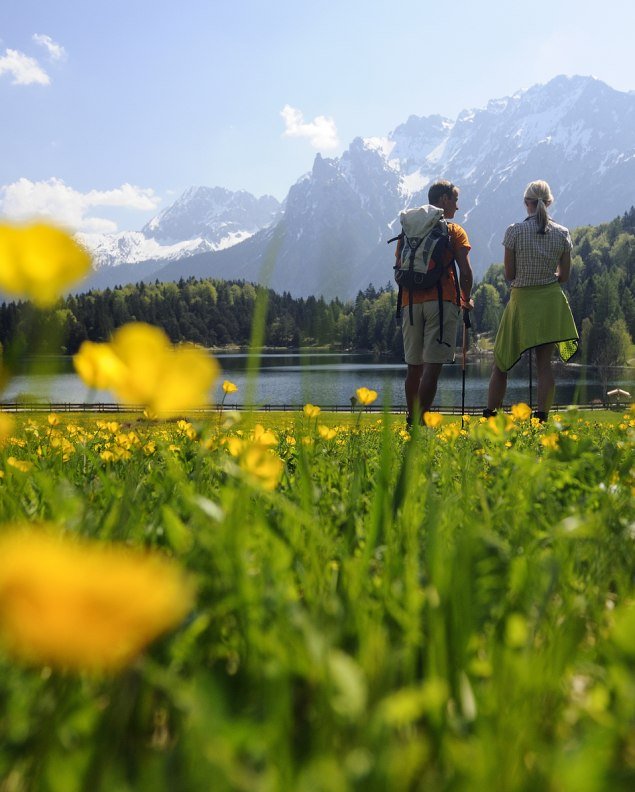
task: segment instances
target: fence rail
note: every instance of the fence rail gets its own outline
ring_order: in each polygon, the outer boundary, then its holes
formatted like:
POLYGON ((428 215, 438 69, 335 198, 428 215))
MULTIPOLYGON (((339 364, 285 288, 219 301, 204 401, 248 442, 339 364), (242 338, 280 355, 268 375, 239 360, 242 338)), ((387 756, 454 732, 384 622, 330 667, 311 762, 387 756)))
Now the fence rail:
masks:
MULTIPOLYGON (((4 412, 91 413, 143 413, 144 406, 102 402, 92 403, 50 402, 20 402, 0 402, 0 411, 4 412)), ((188 414, 211 414, 227 411, 244 411, 252 409, 267 412, 298 412, 303 410, 304 404, 258 404, 254 405, 236 404, 224 404, 183 411, 188 414)), ((585 410, 624 409, 630 407, 630 401, 611 401, 606 403, 586 403, 574 405, 556 404, 552 405, 552 412, 574 408, 585 410)), ((382 413, 386 407, 382 405, 373 404, 364 406, 359 405, 353 408, 349 405, 319 405, 323 412, 348 413, 361 411, 367 413, 382 413)), ((461 406, 452 406, 434 405, 432 411, 452 415, 461 415, 461 406)), ((465 415, 481 415, 482 406, 465 406, 465 415)), ((390 413, 403 414, 407 411, 405 405, 392 405, 387 408, 390 413)))

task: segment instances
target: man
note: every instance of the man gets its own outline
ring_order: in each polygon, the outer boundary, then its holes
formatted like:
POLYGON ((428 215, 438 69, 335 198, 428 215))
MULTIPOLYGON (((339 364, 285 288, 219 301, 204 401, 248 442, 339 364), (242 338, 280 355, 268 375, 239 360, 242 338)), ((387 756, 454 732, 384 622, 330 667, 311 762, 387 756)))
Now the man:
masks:
MULTIPOLYGON (((460 297, 457 301, 454 267, 446 266, 441 281, 441 299, 443 303, 443 328, 440 327, 439 293, 436 286, 430 289, 412 292, 413 322, 411 326, 409 306, 410 296, 407 289, 402 290, 402 326, 405 361, 407 365, 405 392, 408 412, 407 423, 411 425, 416 408, 420 417, 431 408, 436 393, 438 380, 443 364, 454 362, 457 323, 462 309, 470 311, 474 304, 470 298, 473 282, 473 276, 468 255, 471 248, 466 232, 459 224, 448 222, 450 248, 444 252, 447 266, 454 258, 459 270, 460 297)), ((443 210, 444 218, 448 221, 453 219, 458 209, 458 189, 449 181, 441 180, 432 184, 428 192, 429 204, 443 210)))

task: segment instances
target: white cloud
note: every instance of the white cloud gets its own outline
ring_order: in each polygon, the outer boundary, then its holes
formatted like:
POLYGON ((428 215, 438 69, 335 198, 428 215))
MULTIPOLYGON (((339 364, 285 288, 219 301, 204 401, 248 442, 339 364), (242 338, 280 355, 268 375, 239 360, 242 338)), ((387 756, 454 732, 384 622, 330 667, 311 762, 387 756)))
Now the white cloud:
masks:
POLYGON ((98 232, 113 232, 117 230, 116 224, 110 220, 93 215, 91 210, 97 207, 114 207, 147 211, 156 209, 161 200, 151 188, 141 188, 126 183, 115 189, 104 191, 94 190, 84 193, 80 192, 65 184, 63 180, 55 178, 44 181, 34 182, 24 177, 13 183, 0 188, 0 212, 9 219, 22 220, 38 217, 51 219, 66 226, 75 231, 98 232))
POLYGON ((0 56, 0 76, 6 73, 13 75, 13 84, 20 85, 38 84, 47 85, 51 82, 48 75, 41 67, 37 61, 21 52, 11 49, 6 49, 4 55, 0 56))
POLYGON ((32 38, 39 45, 44 47, 52 60, 57 61, 64 60, 66 57, 66 52, 64 47, 55 42, 50 36, 43 34, 34 34, 32 38))
POLYGON ((301 111, 286 104, 281 113, 285 123, 284 137, 307 138, 314 148, 320 150, 331 150, 340 146, 334 119, 319 115, 310 122, 305 122, 301 111))

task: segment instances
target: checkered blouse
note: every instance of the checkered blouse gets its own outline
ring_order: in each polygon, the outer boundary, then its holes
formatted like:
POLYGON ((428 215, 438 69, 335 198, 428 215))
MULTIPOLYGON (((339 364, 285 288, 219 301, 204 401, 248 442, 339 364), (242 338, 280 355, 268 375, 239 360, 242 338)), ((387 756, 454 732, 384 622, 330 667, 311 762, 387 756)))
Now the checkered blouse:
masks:
POLYGON ((557 281, 555 271, 562 254, 572 249, 572 242, 568 229, 550 220, 544 235, 539 233, 536 215, 530 215, 525 221, 508 226, 502 244, 515 252, 516 276, 511 283, 511 287, 520 287, 544 285, 557 281))

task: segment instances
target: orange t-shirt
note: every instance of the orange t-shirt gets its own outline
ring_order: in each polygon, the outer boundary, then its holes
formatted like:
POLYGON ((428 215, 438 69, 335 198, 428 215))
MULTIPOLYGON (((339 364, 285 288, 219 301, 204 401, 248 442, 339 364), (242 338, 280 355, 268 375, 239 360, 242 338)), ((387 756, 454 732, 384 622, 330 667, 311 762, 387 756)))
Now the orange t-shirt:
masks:
MULTIPOLYGON (((451 252, 445 251, 446 264, 456 257, 456 253, 460 248, 471 249, 467 234, 461 226, 452 222, 448 222, 451 252)), ((449 301, 457 304, 457 292, 455 281, 454 267, 447 267, 441 278, 442 296, 442 301, 449 301)), ((413 292, 413 304, 433 300, 438 300, 438 290, 436 285, 430 289, 413 292)), ((402 297, 402 307, 409 305, 409 292, 404 287, 402 297)), ((398 261, 401 254, 401 245, 397 245, 396 257, 398 261)))

